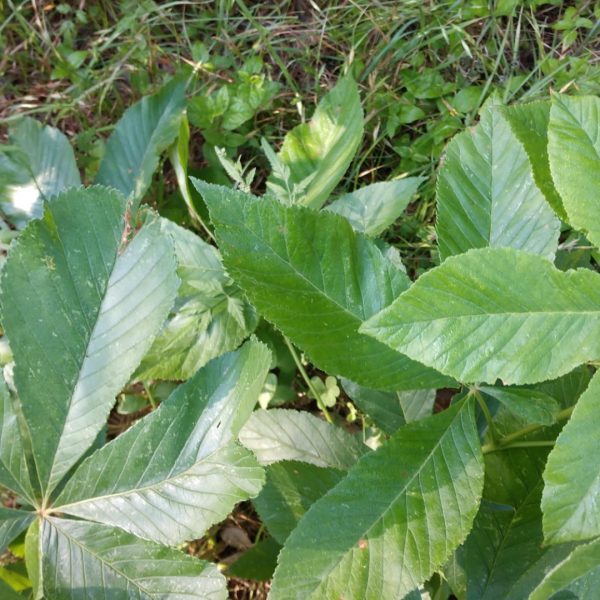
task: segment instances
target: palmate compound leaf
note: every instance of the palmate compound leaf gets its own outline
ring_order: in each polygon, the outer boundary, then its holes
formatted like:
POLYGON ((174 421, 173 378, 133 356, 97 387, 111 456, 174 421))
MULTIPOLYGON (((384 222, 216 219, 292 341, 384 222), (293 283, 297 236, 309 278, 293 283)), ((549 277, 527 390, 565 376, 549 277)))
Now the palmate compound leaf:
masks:
POLYGON ((159 220, 150 213, 142 227, 129 242, 127 233, 126 203, 119 193, 100 187, 66 191, 46 206, 43 219, 31 222, 12 247, 2 273, 0 299, 4 326, 15 360, 14 379, 31 439, 32 451, 42 492, 46 498, 92 443, 105 423, 116 394, 121 390, 153 340, 172 305, 178 285, 172 241, 162 234, 159 220))
POLYGON ((600 146, 600 137, 598 133, 600 125, 600 98, 590 97, 571 98, 565 95, 555 95, 552 102, 548 131, 548 152, 552 179, 562 199, 570 224, 576 228, 585 231, 588 238, 595 246, 600 246, 600 146))
POLYGON ((43 580, 45 597, 55 600, 79 600, 84 598, 94 600, 225 600, 227 596, 225 580, 215 565, 199 560, 180 551, 140 539, 120 529, 82 521, 71 521, 49 516, 43 522, 40 538, 40 544, 43 557, 43 580))
POLYGON ((53 511, 115 526, 152 541, 174 544, 201 537, 209 526, 224 518, 237 502, 256 495, 262 486, 264 474, 251 453, 235 443, 235 437, 255 405, 270 365, 270 354, 265 345, 252 340, 237 351, 213 360, 173 393, 157 410, 85 460, 72 476, 54 503, 53 511))
POLYGON ((42 214, 43 200, 49 200, 66 188, 80 186, 81 182, 73 151, 67 138, 58 130, 52 127, 43 125, 34 119, 25 117, 17 122, 9 131, 10 150, 0 154, 0 207, 10 221, 18 227, 23 227, 32 218, 39 218, 42 214))
POLYGON ((597 431, 597 426, 600 415, 600 375, 597 371, 587 389, 580 398, 569 421, 560 434, 552 451, 549 456, 544 474, 544 490, 542 502, 544 533, 546 542, 551 543, 586 540, 600 535, 600 467, 597 459, 600 446, 597 431))
POLYGON ((254 453, 261 464, 268 465, 284 460, 292 460, 310 463, 319 467, 331 467, 344 470, 350 468, 362 454, 368 450, 359 438, 307 412, 285 409, 273 409, 269 410, 257 410, 252 414, 240 432, 240 442, 254 453))
POLYGON ((590 270, 560 271, 544 258, 518 250, 506 248, 477 249, 448 259, 440 266, 426 273, 389 307, 365 323, 361 329, 397 350, 462 382, 484 382, 492 384, 499 378, 506 384, 534 383, 560 376, 582 363, 600 358, 600 276, 590 270))
POLYGON ((364 321, 391 303, 396 296, 410 285, 409 278, 386 259, 372 240, 355 232, 345 218, 326 212, 317 212, 298 207, 287 207, 270 198, 259 199, 248 194, 192 180, 209 207, 226 267, 233 278, 245 291, 250 301, 265 318, 274 324, 318 366, 328 373, 345 376, 366 386, 390 390, 428 388, 446 385, 452 381, 388 348, 379 342, 359 333, 358 328, 364 321))
POLYGON ((135 379, 165 379, 172 380, 187 379, 210 360, 236 348, 256 327, 258 320, 255 310, 245 299, 225 271, 218 250, 205 242, 192 232, 185 229, 166 219, 161 219, 161 228, 163 235, 170 236, 173 240, 177 262, 177 272, 181 282, 176 300, 168 319, 136 371, 135 379))
POLYGON ((527 154, 511 129, 500 107, 489 100, 482 109, 479 125, 472 131, 466 131, 457 135, 448 146, 445 160, 440 170, 437 185, 437 235, 442 258, 462 253, 472 248, 493 247, 511 247, 521 249, 553 259, 557 248, 560 224, 535 182, 527 154))
POLYGON ((171 146, 178 135, 181 120, 185 110, 185 81, 174 79, 165 85, 154 95, 145 97, 139 102, 127 109, 117 124, 106 145, 106 150, 96 178, 96 182, 119 190, 124 196, 133 201, 134 208, 136 208, 151 182, 152 176, 157 167, 160 154, 171 146))
POLYGON ((379 600, 383 598, 402 598, 438 569, 467 535, 478 507, 483 484, 483 464, 472 403, 468 401, 454 405, 439 415, 404 426, 377 450, 362 457, 344 479, 311 507, 287 541, 280 555, 271 590, 271 600, 289 600, 335 598, 360 598, 366 600, 379 600))
POLYGON ((310 122, 299 125, 286 135, 280 151, 272 162, 273 171, 267 182, 268 189, 285 204, 299 204, 317 209, 323 205, 348 168, 362 139, 364 119, 356 83, 349 77, 343 77, 320 101, 310 122))

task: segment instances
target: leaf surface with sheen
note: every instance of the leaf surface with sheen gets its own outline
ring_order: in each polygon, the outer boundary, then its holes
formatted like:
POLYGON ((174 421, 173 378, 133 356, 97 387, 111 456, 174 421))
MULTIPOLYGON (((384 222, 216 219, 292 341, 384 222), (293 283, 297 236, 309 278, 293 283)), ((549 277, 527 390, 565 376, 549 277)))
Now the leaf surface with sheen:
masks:
POLYGON ((0 552, 3 553, 11 542, 22 532, 24 531, 35 518, 35 513, 23 510, 0 507, 0 552))

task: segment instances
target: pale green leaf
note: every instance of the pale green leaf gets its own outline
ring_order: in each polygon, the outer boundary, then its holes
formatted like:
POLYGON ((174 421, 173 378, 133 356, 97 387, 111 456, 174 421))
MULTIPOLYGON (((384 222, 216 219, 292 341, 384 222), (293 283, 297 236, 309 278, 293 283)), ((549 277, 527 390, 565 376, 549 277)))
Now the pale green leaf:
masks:
POLYGON ((44 596, 56 600, 103 600, 109 598, 113 600, 225 600, 227 596, 225 579, 214 565, 185 554, 177 550, 139 539, 122 530, 80 521, 70 521, 52 517, 44 520, 41 534, 44 555, 43 563, 44 596))
POLYGON ((84 461, 71 478, 53 505, 55 511, 119 527, 143 538, 167 544, 174 544, 201 537, 209 526, 226 517, 236 503, 256 495, 263 484, 263 472, 249 452, 233 443, 238 431, 254 407, 270 365, 270 354, 263 344, 252 340, 236 353, 230 353, 211 362, 186 383, 180 386, 159 408, 84 461))
POLYGON ((173 239, 178 266, 177 271, 181 283, 175 304, 166 322, 136 372, 135 377, 139 379, 163 379, 174 380, 187 379, 210 360, 236 348, 256 327, 258 320, 255 310, 245 299, 224 270, 218 250, 191 232, 166 219, 161 219, 161 229, 164 235, 169 235, 173 239))
POLYGON ((343 77, 320 101, 310 122, 299 125, 286 135, 281 149, 277 156, 282 166, 290 170, 284 180, 281 170, 272 174, 267 183, 268 189, 286 204, 299 204, 318 209, 323 205, 348 168, 362 140, 364 120, 356 83, 349 77, 343 77))
POLYGON ((286 207, 270 198, 258 199, 247 194, 193 180, 209 207, 226 267, 233 278, 245 291, 249 299, 261 314, 274 324, 318 366, 329 374, 344 376, 366 386, 391 390, 429 388, 446 385, 451 381, 358 332, 359 326, 367 319, 390 304, 396 296, 410 285, 409 279, 384 257, 373 241, 355 232, 347 221, 338 215, 295 207, 286 207))
POLYGON ((52 127, 43 125, 34 119, 26 117, 17 122, 9 131, 10 148, 0 155, 0 207, 12 223, 22 228, 31 218, 39 218, 42 214, 44 200, 50 200, 65 188, 82 185, 73 151, 67 138, 58 130, 52 127))
POLYGON ((570 420, 561 432, 549 457, 544 474, 545 483, 542 504, 545 540, 550 543, 556 543, 589 539, 600 535, 600 466, 597 459, 600 451, 600 440, 597 434, 597 424, 600 417, 600 374, 596 373, 577 403, 570 420))
POLYGON ((600 357, 600 275, 589 270, 561 272, 543 257, 508 248, 478 249, 447 259, 442 265, 426 273, 388 308, 368 321, 361 329, 410 357, 464 382, 483 382, 494 384, 499 378, 506 384, 526 384, 554 378, 570 371, 580 364, 600 357))
POLYGON ((175 79, 164 86, 154 95, 145 97, 125 111, 107 142, 105 154, 96 177, 96 183, 112 187, 120 191, 137 206, 150 184, 161 153, 171 146, 179 132, 179 126, 185 110, 185 82, 175 79))
POLYGON ((377 450, 366 455, 349 471, 348 476, 313 505, 289 537, 280 555, 270 594, 272 600, 289 600, 335 598, 359 598, 363 600, 379 600, 383 598, 402 598, 428 578, 447 561, 452 552, 465 539, 477 511, 483 485, 483 464, 472 404, 467 402, 455 405, 439 415, 404 426, 377 450))
POLYGON ((594 245, 600 246, 600 134, 600 98, 590 97, 570 97, 563 95, 555 95, 552 102, 548 133, 548 151, 551 173, 556 188, 562 199, 570 224, 576 228, 583 230, 594 245))
POLYGON ((2 273, 0 300, 4 326, 15 360, 14 379, 31 438, 32 449, 42 489, 46 496, 92 444, 106 420, 115 398, 147 350, 172 305, 178 285, 172 243, 168 237, 161 235, 160 222, 150 214, 144 227, 128 242, 125 202, 116 192, 99 187, 67 191, 48 204, 42 221, 32 221, 13 246, 2 273))
POLYGON ((511 247, 528 251, 553 259, 557 248, 560 223, 535 183, 528 157, 499 108, 489 101, 482 110, 480 124, 473 130, 458 134, 449 144, 444 162, 439 174, 437 186, 437 235, 442 258, 465 252, 471 248, 494 247, 511 247))
POLYGON ((364 233, 370 236, 377 236, 394 223, 406 208, 420 185, 425 179, 421 177, 409 177, 404 179, 377 183, 366 186, 344 195, 327 206, 326 210, 339 214, 347 219, 357 231, 364 233))
POLYGON ((0 505, 0 553, 3 553, 11 542, 21 533, 26 529, 35 518, 35 513, 28 511, 5 508, 0 505))
POLYGON ((480 386, 480 391, 487 395, 492 397, 505 406, 512 412, 520 417, 525 421, 533 424, 550 425, 555 422, 555 415, 559 412, 560 407, 557 401, 549 395, 537 390, 522 388, 480 386))
POLYGON ((527 153, 530 161, 535 182, 547 201, 561 219, 567 221, 568 219, 562 203, 562 199, 556 190, 551 174, 548 153, 548 128, 550 117, 551 101, 539 101, 502 108, 503 114, 509 123, 512 130, 527 153))

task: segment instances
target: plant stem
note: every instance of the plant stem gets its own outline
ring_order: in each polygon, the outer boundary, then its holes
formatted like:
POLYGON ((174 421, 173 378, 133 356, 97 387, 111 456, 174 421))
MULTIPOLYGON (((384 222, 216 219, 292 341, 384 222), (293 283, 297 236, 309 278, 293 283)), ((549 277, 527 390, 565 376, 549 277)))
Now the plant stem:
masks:
POLYGON ((147 395, 153 411, 157 408, 157 403, 152 394, 150 390, 150 385, 145 380, 143 383, 144 389, 147 395))
POLYGON ((493 418, 485 401, 480 392, 476 390, 472 390, 470 393, 475 397, 483 413, 486 420, 492 441, 491 444, 495 448, 498 444, 498 436, 493 422, 493 418))
POLYGON ((297 367, 310 391, 315 398, 318 406, 323 413, 327 422, 333 424, 332 418, 322 400, 320 395, 315 388, 312 383, 295 349, 287 337, 283 336, 283 338, 288 348, 297 367))
POLYGON ((507 444, 495 445, 490 444, 486 444, 482 446, 482 453, 486 454, 494 452, 499 451, 516 448, 543 447, 547 447, 556 445, 554 440, 542 441, 530 441, 516 442, 507 444))

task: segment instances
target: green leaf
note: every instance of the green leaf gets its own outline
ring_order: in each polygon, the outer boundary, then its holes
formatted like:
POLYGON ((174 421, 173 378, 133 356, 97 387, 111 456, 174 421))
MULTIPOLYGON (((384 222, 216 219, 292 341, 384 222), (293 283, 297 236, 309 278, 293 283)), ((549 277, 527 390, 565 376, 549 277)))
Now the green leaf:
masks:
POLYGON ((544 425, 552 425, 555 421, 555 415, 560 411, 560 406, 556 400, 547 394, 540 391, 524 388, 512 388, 481 386, 480 391, 487 395, 492 397, 505 406, 513 413, 521 418, 528 423, 544 425))
POLYGON ((270 594, 273 600, 285 599, 358 598, 369 600, 385 598, 401 598, 422 583, 444 564, 456 547, 465 539, 477 511, 483 484, 483 465, 472 402, 457 404, 436 416, 404 426, 377 450, 364 456, 349 472, 345 479, 314 504, 288 539, 280 555, 270 594))
POLYGON ((43 600, 42 561, 42 551, 40 533, 41 523, 40 519, 36 519, 30 526, 26 533, 24 545, 24 556, 27 573, 31 582, 33 600, 43 600))
POLYGON ((541 101, 502 108, 502 112, 513 132, 527 153, 531 166, 536 185, 543 194, 546 200, 562 220, 567 221, 568 217, 563 206, 562 200, 555 187, 551 174, 548 153, 548 129, 550 118, 551 101, 541 101))
POLYGON ((494 247, 510 247, 524 250, 553 259, 557 249, 560 223, 535 183, 528 157, 499 108, 489 101, 482 108, 479 125, 472 131, 466 131, 457 135, 448 146, 445 160, 439 174, 437 185, 437 235, 442 258, 465 252, 471 248, 494 247))
POLYGON ((506 384, 532 383, 561 376, 580 364, 600 357, 600 275, 589 270, 561 272, 543 257, 508 248, 478 249, 448 259, 440 266, 426 273, 388 308, 365 323, 361 330, 388 344, 393 348, 463 382, 486 382, 493 385, 499 377, 506 384))
POLYGON ((284 460, 295 460, 310 463, 320 467, 331 467, 346 470, 367 450, 358 437, 352 435, 340 428, 330 424, 309 413, 286 409, 256 410, 250 417, 240 432, 239 441, 254 453, 261 464, 267 465, 284 460))
POLYGON ((547 542, 556 543, 589 539, 600 535, 600 511, 597 505, 600 500, 600 469, 597 459, 600 446, 596 430, 597 422, 600 415, 600 374, 596 373, 577 403, 570 420, 561 432, 549 457, 544 474, 545 487, 542 502, 544 533, 547 542))
POLYGON ((3 553, 11 542, 21 533, 26 529, 35 518, 35 513, 22 510, 5 508, 0 506, 0 553, 3 553))
POLYGON ((143 538, 167 544, 178 544, 184 541, 201 537, 209 526, 226 517, 235 503, 256 495, 263 484, 263 472, 249 452, 233 443, 238 431, 254 407, 270 365, 270 354, 263 344, 252 340, 238 351, 214 360, 181 386, 155 411, 85 460, 73 475, 53 505, 55 511, 119 527, 143 538))
POLYGON ((133 208, 137 207, 151 182, 153 174, 157 167, 160 154, 169 148, 178 135, 185 108, 185 82, 174 78, 154 95, 145 97, 139 102, 127 109, 117 124, 106 145, 106 151, 97 174, 96 183, 112 187, 122 192, 124 196, 133 201, 133 208))
POLYGON ((58 130, 52 127, 43 125, 34 119, 25 117, 19 120, 9 131, 10 147, 0 154, 0 208, 17 227, 22 227, 32 218, 40 218, 44 200, 50 200, 65 188, 82 185, 73 151, 67 138, 58 130))
POLYGON ((267 581, 271 579, 277 563, 277 557, 281 549, 281 547, 274 538, 267 538, 259 541, 251 548, 247 551, 227 569, 227 575, 243 579, 247 579, 259 581, 267 581))
POLYGON ((160 222, 150 214, 138 233, 128 242, 125 202, 116 192, 99 187, 67 191, 48 204, 42 221, 32 221, 13 246, 2 273, 0 300, 4 326, 15 360, 14 379, 31 438, 32 449, 43 493, 47 496, 93 442, 106 420, 115 398, 147 350, 172 305, 178 285, 172 244, 169 238, 161 235, 160 222))
POLYGON ((588 97, 573 98, 562 95, 555 95, 551 106, 548 134, 548 151, 550 167, 555 186, 561 197, 571 225, 584 231, 589 240, 596 246, 600 246, 600 138, 597 131, 600 126, 600 98, 588 97))
POLYGON ((215 247, 206 243, 196 235, 166 219, 161 219, 161 232, 173 239, 178 266, 177 271, 181 284, 175 304, 168 319, 148 352, 144 357, 135 375, 137 379, 161 379, 176 380, 187 379, 210 360, 236 348, 256 327, 258 318, 253 307, 249 304, 224 270, 219 253, 215 247))
POLYGON ((209 207, 227 269, 260 313, 274 324, 318 366, 329 374, 344 376, 366 386, 391 390, 429 388, 446 385, 449 380, 358 332, 359 326, 367 319, 391 303, 396 296, 410 285, 409 279, 384 257, 373 241, 355 232, 346 220, 334 214, 284 206, 271 198, 258 199, 247 194, 193 180, 209 207))
POLYGON ((138 539, 122 530, 101 525, 77 521, 70 521, 51 517, 44 520, 41 534, 44 553, 43 572, 45 596, 54 600, 75 600, 83 597, 93 599, 129 600, 133 598, 141 600, 179 600, 184 599, 225 600, 227 596, 225 580, 214 565, 194 558, 176 550, 138 539))
POLYGON ((561 562, 548 572, 542 581, 529 596, 529 600, 546 600, 550 598, 554 598, 557 593, 563 590, 572 589, 578 599, 583 600, 587 599, 592 600, 596 597, 600 580, 600 538, 590 543, 578 546, 561 562), (588 591, 589 585, 588 579, 592 579, 594 584, 588 591))
POLYGON ((348 168, 362 140, 364 119, 356 83, 349 77, 343 77, 320 101, 310 122, 299 125, 287 134, 278 156, 279 162, 289 169, 288 177, 284 180, 280 173, 270 175, 267 184, 268 189, 286 204, 299 204, 317 209, 323 205, 348 168))
POLYGON ((411 390, 396 392, 388 392, 366 388, 348 380, 342 380, 343 389, 359 409, 370 416, 375 424, 386 433, 393 434, 398 428, 407 423, 424 418, 431 415, 436 395, 436 389, 411 390))
POLYGON ((372 184, 358 189, 341 197, 327 206, 326 210, 339 214, 344 217, 351 223, 355 230, 371 236, 377 236, 394 223, 406 208, 422 182, 426 178, 418 177, 409 177, 404 179, 372 184))
POLYGON ((267 469, 267 476, 265 485, 253 502, 262 522, 267 528, 270 534, 282 545, 312 504, 343 479, 345 473, 340 469, 318 467, 312 464, 293 461, 283 461, 270 465, 267 469))

